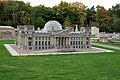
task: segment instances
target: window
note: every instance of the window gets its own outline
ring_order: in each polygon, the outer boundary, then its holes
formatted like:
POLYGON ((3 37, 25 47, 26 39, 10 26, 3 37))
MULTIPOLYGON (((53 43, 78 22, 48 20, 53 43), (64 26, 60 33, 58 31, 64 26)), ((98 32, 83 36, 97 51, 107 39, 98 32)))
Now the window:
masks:
POLYGON ((32 40, 32 37, 29 37, 28 40, 32 40))
POLYGON ((42 45, 44 45, 44 41, 42 41, 42 45))
POLYGON ((37 40, 35 43, 36 47, 37 45, 37 40))
POLYGON ((39 45, 41 45, 41 42, 39 40, 39 45))
POLYGON ((71 44, 72 46, 72 42, 71 40, 71 44))
POLYGON ((37 50, 37 47, 36 48, 37 50))
POLYGON ((80 47, 83 48, 83 46, 80 47))
POLYGON ((89 48, 89 46, 86 47, 89 48))
POLYGON ((32 48, 33 47, 29 47, 30 51, 32 48))
POLYGON ((75 45, 75 41, 73 41, 73 45, 75 45))
POLYGON ((48 45, 50 45, 50 41, 48 41, 48 45))
POLYGON ((88 40, 89 40, 89 37, 85 38, 88 40))
POLYGON ((49 39, 50 41, 50 36, 49 39))
POLYGON ((78 43, 80 46, 80 41, 78 43))
POLYGON ((37 41, 37 36, 36 39, 37 41))
POLYGON ((39 37, 39 40, 41 40, 41 37, 39 37))
POLYGON ((78 45, 78 41, 76 41, 76 45, 78 45))
POLYGON ((41 49, 41 47, 38 48, 41 49))
POLYGON ((28 42, 28 46, 32 46, 32 42, 28 42))
POLYGON ((86 45, 89 45, 89 42, 87 40, 86 45))
POLYGON ((45 41, 45 45, 47 45, 47 41, 45 41))
POLYGON ((83 41, 81 41, 81 45, 83 45, 83 41))

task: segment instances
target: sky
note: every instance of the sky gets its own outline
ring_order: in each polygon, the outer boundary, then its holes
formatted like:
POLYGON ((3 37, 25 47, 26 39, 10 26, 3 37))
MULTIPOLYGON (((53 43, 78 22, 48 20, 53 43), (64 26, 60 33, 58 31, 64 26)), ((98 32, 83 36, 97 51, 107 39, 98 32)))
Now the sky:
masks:
POLYGON ((102 6, 103 6, 107 9, 111 8, 114 4, 114 6, 118 3, 120 3, 120 0, 20 0, 26 3, 29 2, 31 3, 31 6, 35 6, 40 5, 40 4, 45 6, 48 7, 52 7, 56 5, 62 1, 71 2, 77 2, 75 1, 80 2, 81 2, 90 8, 91 7, 94 5, 95 7, 99 5, 102 6))

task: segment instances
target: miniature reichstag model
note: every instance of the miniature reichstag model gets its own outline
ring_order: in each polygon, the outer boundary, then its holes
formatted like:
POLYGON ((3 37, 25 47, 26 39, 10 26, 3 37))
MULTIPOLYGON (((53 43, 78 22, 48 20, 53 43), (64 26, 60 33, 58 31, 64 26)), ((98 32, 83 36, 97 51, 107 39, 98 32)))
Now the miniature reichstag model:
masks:
POLYGON ((91 48, 90 37, 90 29, 88 28, 87 27, 82 30, 78 31, 77 27, 77 25, 75 30, 72 29, 74 28, 67 27, 66 29, 62 29, 62 27, 60 23, 56 21, 49 21, 45 24, 44 29, 41 29, 41 31, 38 27, 38 30, 34 30, 34 26, 32 25, 23 25, 25 26, 19 25, 17 26, 16 39, 16 45, 20 48, 24 50, 40 50, 47 49, 45 50, 50 49, 55 49, 67 51, 74 51, 78 49, 86 49, 91 48))

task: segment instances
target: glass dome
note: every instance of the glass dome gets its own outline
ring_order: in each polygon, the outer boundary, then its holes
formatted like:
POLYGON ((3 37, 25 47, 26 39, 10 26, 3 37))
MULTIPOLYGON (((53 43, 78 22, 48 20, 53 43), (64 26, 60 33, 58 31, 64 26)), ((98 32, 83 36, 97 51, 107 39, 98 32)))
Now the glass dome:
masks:
POLYGON ((45 24, 44 29, 45 32, 52 31, 57 31, 62 30, 62 27, 60 23, 56 21, 49 21, 45 24))

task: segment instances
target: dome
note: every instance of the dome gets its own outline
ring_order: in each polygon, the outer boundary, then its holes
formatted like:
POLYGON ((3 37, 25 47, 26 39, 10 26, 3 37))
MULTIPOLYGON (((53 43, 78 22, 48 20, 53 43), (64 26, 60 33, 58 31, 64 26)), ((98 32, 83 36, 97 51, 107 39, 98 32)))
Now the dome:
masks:
POLYGON ((60 23, 56 21, 49 21, 45 24, 44 29, 45 32, 52 31, 54 31, 52 30, 57 31, 62 30, 62 27, 60 23))

